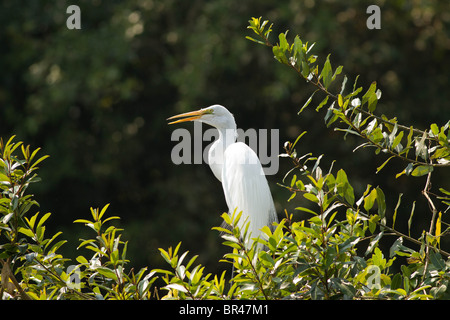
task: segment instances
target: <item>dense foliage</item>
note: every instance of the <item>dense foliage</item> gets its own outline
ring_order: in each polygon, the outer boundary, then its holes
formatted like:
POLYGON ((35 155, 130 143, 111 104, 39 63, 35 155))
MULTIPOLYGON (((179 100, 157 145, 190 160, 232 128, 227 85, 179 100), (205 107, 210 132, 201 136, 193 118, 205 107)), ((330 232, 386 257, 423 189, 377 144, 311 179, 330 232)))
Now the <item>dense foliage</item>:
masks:
POLYGON ((297 152, 298 142, 306 133, 301 133, 294 142, 285 142, 283 157, 291 160, 292 166, 280 185, 291 193, 289 202, 294 203, 302 196, 311 207, 301 202, 295 209, 308 215, 299 221, 288 210, 273 232, 267 227, 263 229, 265 237, 257 240, 265 249, 257 249, 257 245, 247 246, 247 232, 236 227, 241 215, 237 212, 221 216, 229 228, 216 227, 229 251, 223 259, 234 267, 231 281, 226 270, 219 275, 206 272, 205 267, 196 263, 197 256, 188 257, 188 252, 181 252, 181 242, 174 248, 160 249, 161 255, 170 267, 150 270, 143 268, 136 272, 127 259, 128 242, 122 240, 122 230, 110 223, 120 217, 107 215, 108 204, 101 209, 91 209, 91 217, 74 220, 90 229, 92 236, 79 242, 78 249, 87 249, 73 261, 61 254, 60 249, 67 241, 59 240, 62 232, 46 235, 46 223, 52 215, 36 212, 37 201, 27 192, 30 184, 38 181, 37 167, 47 156, 37 157, 39 149, 33 150, 14 139, 0 140, 0 210, 2 214, 0 226, 1 297, 7 299, 230 299, 450 299, 450 260, 443 239, 450 229, 444 218, 450 206, 450 191, 443 186, 432 186, 439 192, 431 192, 431 184, 436 174, 450 168, 450 121, 441 126, 432 123, 426 131, 400 124, 397 120, 376 113, 381 94, 375 82, 365 89, 357 84, 357 77, 351 86, 342 66, 333 69, 330 55, 324 59, 314 54, 313 46, 297 35, 288 41, 287 32, 279 34, 277 44, 273 45, 269 36, 273 28, 268 22, 253 18, 248 27, 257 35, 247 38, 271 48, 276 59, 303 79, 315 90, 299 110, 299 114, 317 101, 316 112, 326 111, 324 117, 326 127, 333 127, 345 137, 352 134, 363 142, 354 151, 363 152, 373 149, 378 156, 389 155, 376 170, 382 175, 392 159, 400 160, 405 165, 392 179, 405 176, 409 179, 425 178, 422 194, 429 207, 429 228, 418 237, 412 236, 410 230, 414 222, 415 202, 411 203, 411 209, 407 220, 399 208, 403 200, 401 193, 392 212, 383 188, 367 184, 361 193, 357 192, 344 169, 335 169, 334 161, 328 168, 322 165, 325 156, 301 155, 297 152), (380 247, 380 242, 389 236, 394 239, 387 251, 380 247), (398 230, 398 225, 407 223, 408 235, 398 230), (399 267, 394 270, 393 264, 401 259, 399 267))
MULTIPOLYGON (((279 129, 281 154, 283 141, 294 141, 303 130, 308 131, 297 147, 299 153, 327 154, 320 164, 328 167, 335 158, 336 165, 345 170, 357 193, 362 193, 368 183, 383 188, 390 211, 394 210, 399 192, 403 194, 400 212, 411 211, 410 203, 421 197, 424 177, 410 180, 406 175, 391 180, 373 172, 387 159, 368 152, 352 153, 358 138, 349 134, 344 142, 340 133, 324 128, 322 119, 313 108, 306 108, 299 117, 297 112, 316 88, 308 85, 289 68, 281 68, 265 50, 258 50, 243 36, 249 17, 262 15, 275 22, 274 35, 288 30, 316 43, 313 51, 324 59, 331 51, 333 64, 344 65, 350 84, 359 74, 358 85, 368 89, 374 79, 384 95, 377 105, 378 113, 423 130, 435 122, 440 128, 448 119, 448 91, 450 1, 370 1, 381 8, 381 30, 368 30, 366 26, 368 1, 264 0, 197 0, 193 3, 175 0, 143 0, 75 1, 81 10, 81 30, 68 30, 66 9, 72 2, 64 0, 5 0, 0 2, 0 40, 0 136, 6 140, 12 135, 32 146, 39 146, 50 156, 38 172, 44 183, 33 184, 29 191, 35 195, 44 211, 53 213, 46 230, 53 232, 63 231, 69 245, 60 247, 64 255, 73 259, 78 255, 69 248, 77 245, 79 237, 89 237, 89 232, 71 221, 83 216, 87 208, 111 203, 109 210, 122 217, 117 223, 123 230, 123 237, 130 241, 128 256, 139 266, 164 267, 165 261, 156 252, 158 247, 167 247, 182 240, 184 249, 199 253, 199 261, 219 274, 225 267, 216 261, 227 249, 220 246, 220 239, 210 228, 221 223, 220 214, 227 208, 219 182, 215 181, 206 165, 174 165, 169 156, 174 145, 170 138, 173 128, 167 126, 165 119, 174 114, 217 103, 224 105, 234 114, 239 128, 279 129)), ((276 185, 290 168, 290 159, 281 158, 279 174, 267 176, 278 212, 294 212, 295 220, 308 218, 304 211, 293 211, 301 204, 292 201, 285 203, 291 192, 276 185)), ((411 232, 416 237, 429 226, 426 201, 417 201, 411 232)), ((393 176, 406 166, 394 157, 382 171, 393 176)), ((433 177, 436 186, 445 186, 450 174, 442 170, 433 177)), ((405 234, 408 226, 396 224, 405 234)))

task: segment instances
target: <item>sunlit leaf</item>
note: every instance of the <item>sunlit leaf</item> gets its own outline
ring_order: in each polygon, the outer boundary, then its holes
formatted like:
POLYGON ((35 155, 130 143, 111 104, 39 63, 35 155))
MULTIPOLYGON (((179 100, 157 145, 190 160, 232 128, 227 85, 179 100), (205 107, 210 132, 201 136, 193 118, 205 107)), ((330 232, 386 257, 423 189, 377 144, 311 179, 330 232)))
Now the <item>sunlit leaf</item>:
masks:
POLYGON ((373 189, 370 193, 370 194, 365 197, 364 200, 364 209, 367 211, 369 211, 373 206, 377 197, 377 194, 376 189, 373 189))
POLYGON ((412 176, 416 176, 417 177, 425 175, 433 171, 434 167, 430 165, 419 165, 421 166, 417 166, 411 173, 412 176))
POLYGON ((332 71, 331 64, 329 60, 329 56, 328 56, 325 63, 321 73, 321 77, 325 88, 328 88, 332 80, 332 71))
POLYGON ((395 157, 396 156, 392 156, 388 158, 381 166, 377 167, 377 169, 376 173, 377 173, 382 170, 382 169, 391 159, 395 157))
POLYGON ((163 288, 172 289, 186 293, 189 291, 183 286, 179 284, 175 283, 171 283, 167 285, 163 288))

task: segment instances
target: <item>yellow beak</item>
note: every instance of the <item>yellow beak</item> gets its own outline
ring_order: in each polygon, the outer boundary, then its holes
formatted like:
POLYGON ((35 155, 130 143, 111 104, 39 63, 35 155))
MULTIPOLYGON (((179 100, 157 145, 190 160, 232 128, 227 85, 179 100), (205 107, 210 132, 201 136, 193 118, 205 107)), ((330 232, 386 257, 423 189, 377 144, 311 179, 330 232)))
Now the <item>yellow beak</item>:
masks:
POLYGON ((169 124, 173 124, 183 122, 192 121, 200 118, 206 113, 208 113, 208 110, 205 110, 201 109, 201 110, 189 112, 173 116, 167 119, 168 120, 170 120, 180 118, 184 118, 179 120, 178 120, 170 122, 169 124))

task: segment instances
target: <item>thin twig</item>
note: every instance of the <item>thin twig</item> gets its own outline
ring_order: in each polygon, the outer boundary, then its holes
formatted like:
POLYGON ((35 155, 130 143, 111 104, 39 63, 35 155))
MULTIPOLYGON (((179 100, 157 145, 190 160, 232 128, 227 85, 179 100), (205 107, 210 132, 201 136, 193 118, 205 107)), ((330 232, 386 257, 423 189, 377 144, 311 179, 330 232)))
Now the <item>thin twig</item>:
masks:
MULTIPOLYGON (((431 222, 430 223, 429 234, 432 235, 434 230, 435 222, 437 211, 435 206, 429 195, 429 191, 431 187, 431 176, 432 172, 427 173, 427 178, 426 183, 423 190, 422 189, 422 193, 427 200, 432 214, 431 222)), ((430 247, 428 245, 426 248, 426 257, 424 265, 423 276, 424 279, 428 266, 429 258, 429 251, 430 247)), ((425 243, 427 242, 426 235, 425 236, 425 243)), ((430 164, 432 162, 431 158, 430 160, 430 164)))
POLYGON ((11 270, 9 265, 10 263, 10 258, 8 258, 6 262, 2 259, 0 259, 0 263, 2 264, 2 268, 5 268, 5 273, 9 279, 14 285, 18 291, 22 299, 27 300, 32 300, 29 295, 25 292, 15 277, 11 270))

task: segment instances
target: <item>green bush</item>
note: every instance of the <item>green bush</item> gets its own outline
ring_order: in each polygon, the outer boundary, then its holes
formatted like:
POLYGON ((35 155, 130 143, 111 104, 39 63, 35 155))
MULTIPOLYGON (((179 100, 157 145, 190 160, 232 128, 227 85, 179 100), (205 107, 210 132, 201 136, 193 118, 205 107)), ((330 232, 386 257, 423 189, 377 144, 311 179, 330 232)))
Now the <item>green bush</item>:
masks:
MULTIPOLYGON (((450 229, 444 218, 450 206, 450 191, 438 186, 432 186, 440 192, 431 191, 432 177, 450 166, 450 121, 443 126, 431 124, 428 130, 420 130, 375 113, 381 93, 374 81, 366 90, 357 86, 357 77, 349 90, 347 76, 342 76, 343 66, 333 69, 329 55, 322 63, 312 52, 313 45, 296 35, 290 44, 286 33, 279 34, 277 45, 270 42, 271 24, 252 18, 249 27, 258 37, 249 39, 272 49, 275 59, 295 72, 316 90, 300 109, 299 114, 318 99, 316 109, 319 113, 325 110, 325 125, 345 134, 357 136, 363 142, 354 150, 373 148, 376 155, 388 155, 386 161, 376 169, 378 174, 394 158, 404 162, 404 168, 395 178, 405 175, 410 179, 426 177, 422 194, 430 209, 429 230, 424 230, 418 239, 398 231, 397 226, 405 221, 397 217, 402 197, 399 193, 394 212, 389 212, 384 191, 378 186, 367 185, 363 194, 357 194, 344 169, 324 168, 320 165, 323 156, 298 155, 295 147, 305 133, 300 134, 295 142, 286 142, 281 156, 292 161, 292 167, 280 184, 292 194, 288 201, 297 201, 300 196, 312 205, 295 208, 311 216, 306 220, 296 221, 288 211, 273 231, 268 227, 263 228, 264 236, 251 246, 245 245, 247 234, 238 228, 240 213, 223 214, 223 220, 230 228, 216 227, 229 251, 222 259, 234 269, 230 277, 225 270, 220 276, 207 273, 204 266, 195 263, 197 256, 188 258, 189 252, 180 252, 181 242, 174 248, 158 249, 170 268, 149 270, 145 267, 136 272, 128 266, 126 241, 121 240, 121 230, 110 223, 120 217, 105 215, 108 205, 100 209, 91 209, 91 218, 75 220, 93 230, 92 239, 81 239, 78 248, 85 248, 87 253, 71 261, 60 254, 59 250, 66 240, 60 240, 61 232, 48 236, 44 225, 51 215, 32 211, 39 205, 27 191, 29 184, 39 181, 36 171, 46 156, 36 158, 39 148, 33 151, 11 138, 5 143, 0 139, 0 232, 1 298, 7 299, 286 299, 450 299, 450 254, 441 248, 442 238, 450 229), (388 252, 384 252, 379 243, 388 236, 393 238, 388 252)), ((413 201, 407 223, 409 231, 413 222, 415 205, 413 201)))
POLYGON ((0 226, 0 261, 2 266, 1 281, 1 295, 3 299, 19 298, 28 300, 34 299, 145 299, 151 296, 150 287, 156 279, 154 271, 148 272, 145 267, 137 272, 125 272, 127 243, 121 240, 121 230, 113 226, 107 226, 108 221, 120 218, 116 217, 103 218, 108 205, 101 210, 91 209, 92 220, 80 219, 74 222, 83 223, 94 231, 94 238, 82 240, 78 248, 85 247, 93 255, 86 257, 81 255, 76 258, 76 264, 63 257, 57 250, 67 241, 58 239, 62 232, 50 236, 46 235, 45 221, 50 217, 50 213, 42 215, 38 212, 32 215, 31 209, 39 204, 26 191, 30 183, 39 181, 36 173, 37 165, 48 156, 44 156, 34 160, 39 150, 31 151, 20 142, 15 143, 12 136, 5 144, 0 138, 0 211, 2 215, 0 226), (15 154, 21 148, 22 158, 15 154))

